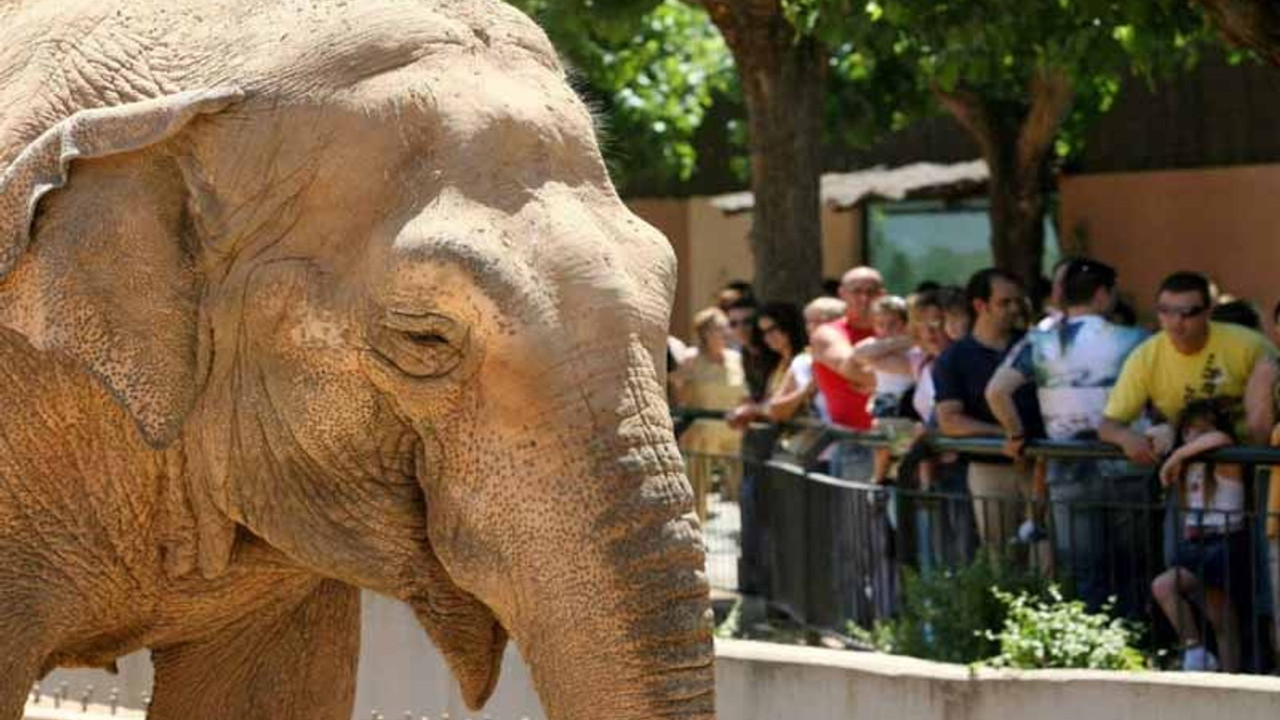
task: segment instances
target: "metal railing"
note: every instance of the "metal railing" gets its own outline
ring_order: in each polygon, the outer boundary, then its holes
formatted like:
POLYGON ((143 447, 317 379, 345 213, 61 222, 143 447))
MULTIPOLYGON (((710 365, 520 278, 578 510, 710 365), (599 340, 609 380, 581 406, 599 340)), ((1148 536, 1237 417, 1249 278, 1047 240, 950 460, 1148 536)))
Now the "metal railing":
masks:
MULTIPOLYGON (((693 478, 707 536, 709 574, 713 587, 760 598, 806 625, 842 630, 848 621, 865 628, 894 617, 901 610, 903 569, 927 574, 986 559, 1049 578, 1094 608, 1110 602, 1112 612, 1142 623, 1150 645, 1177 649, 1180 637, 1194 634, 1222 653, 1211 611, 1225 601, 1237 620, 1233 669, 1268 673, 1274 665, 1274 577, 1279 560, 1264 534, 1267 481, 1258 482, 1255 469, 1280 463, 1280 449, 1235 446, 1214 451, 1198 459, 1209 465, 1244 465, 1245 509, 1225 525, 1237 531, 1216 537, 1203 524, 1197 525, 1169 494, 1162 498, 1153 470, 1107 477, 1104 495, 1061 496, 1058 486, 1028 486, 1024 495, 1000 493, 973 497, 962 469, 954 465, 930 488, 883 485, 824 473, 824 451, 833 446, 902 449, 894 437, 805 422, 753 426, 745 432, 741 455, 715 458, 686 453, 702 467, 720 467, 709 477, 693 478), (1197 558, 1225 567, 1225 578, 1212 578, 1221 589, 1201 588, 1180 593, 1188 618, 1170 624, 1153 593, 1153 583, 1176 558, 1184 564, 1197 558), (738 490, 720 480, 740 476, 738 490), (1204 550, 1212 546, 1223 557, 1207 558, 1204 550)), ((1081 468, 1122 466, 1123 452, 1103 442, 1037 442, 1028 445, 1026 456, 1081 468)), ((1001 455, 1002 441, 995 438, 946 438, 926 434, 915 451, 924 459, 951 453, 981 465, 1001 455)), ((722 413, 679 410, 672 412, 679 433, 695 420, 721 419, 722 413)), ((1186 568, 1199 577, 1211 565, 1186 568)))

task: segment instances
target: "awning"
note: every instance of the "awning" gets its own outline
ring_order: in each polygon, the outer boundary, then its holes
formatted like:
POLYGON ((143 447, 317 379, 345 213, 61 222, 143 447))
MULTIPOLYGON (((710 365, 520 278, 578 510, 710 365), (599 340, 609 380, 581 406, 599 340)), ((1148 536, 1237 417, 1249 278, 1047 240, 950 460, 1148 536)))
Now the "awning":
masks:
MULTIPOLYGON (((900 200, 920 196, 939 197, 969 195, 984 191, 989 175, 987 164, 981 159, 951 164, 917 163, 891 168, 881 166, 850 173, 829 173, 821 176, 821 199, 824 204, 843 209, 851 208, 868 199, 900 200)), ((745 191, 711 197, 712 205, 727 214, 751 211, 754 205, 754 197, 750 191, 745 191)))

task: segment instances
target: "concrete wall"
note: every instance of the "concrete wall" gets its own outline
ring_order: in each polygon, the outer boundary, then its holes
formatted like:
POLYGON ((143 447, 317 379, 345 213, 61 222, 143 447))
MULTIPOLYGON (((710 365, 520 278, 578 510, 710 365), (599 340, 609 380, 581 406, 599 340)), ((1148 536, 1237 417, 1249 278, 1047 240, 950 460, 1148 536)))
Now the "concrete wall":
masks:
POLYGON ((722 641, 717 644, 718 715, 721 720, 773 720, 777 718, 803 718, 807 720, 848 720, 853 717, 886 720, 1168 720, 1187 718, 1274 719, 1280 712, 1280 681, 1276 678, 1176 673, 1124 673, 1085 671, 1006 672, 935 663, 898 657, 739 641, 722 641))
MULTIPOLYGON (((1280 678, 1177 673, 1122 673, 1079 671, 1004 672, 890 656, 721 639, 717 644, 716 676, 719 720, 847 720, 854 717, 887 720, 1163 720, 1182 718, 1273 719, 1280 715, 1280 678)), ((356 719, 369 718, 375 709, 393 720, 407 711, 436 718, 445 710, 454 718, 476 717, 463 707, 452 678, 405 606, 366 593, 356 719)), ((509 649, 496 693, 483 712, 495 720, 544 720, 528 671, 516 651, 509 649)), ((122 676, 113 679, 88 671, 61 672, 42 683, 47 692, 67 680, 73 702, 88 682, 97 685, 99 703, 111 686, 127 688, 126 704, 137 707, 151 677, 146 657, 137 655, 122 664, 122 676)), ((47 698, 38 717, 51 719, 47 698)))
POLYGON ((1228 168, 1068 176, 1060 181, 1060 233, 1067 238, 1082 236, 1089 253, 1119 269, 1123 289, 1132 293, 1145 311, 1150 313, 1154 291, 1162 277, 1173 270, 1190 269, 1208 273, 1227 292, 1254 300, 1267 316, 1280 295, 1280 284, 1274 275, 1280 266, 1280 170, 1280 164, 1228 168))
MULTIPOLYGON (((705 196, 683 199, 636 198, 627 201, 628 206, 638 215, 666 234, 676 252, 679 265, 678 287, 672 322, 672 334, 686 340, 691 340, 692 315, 714 302, 716 293, 726 282, 736 279, 751 279, 754 271, 753 256, 749 240, 751 217, 750 212, 727 215, 714 207, 705 196)), ((862 210, 840 211, 827 207, 822 212, 823 277, 838 277, 862 258, 862 210)))

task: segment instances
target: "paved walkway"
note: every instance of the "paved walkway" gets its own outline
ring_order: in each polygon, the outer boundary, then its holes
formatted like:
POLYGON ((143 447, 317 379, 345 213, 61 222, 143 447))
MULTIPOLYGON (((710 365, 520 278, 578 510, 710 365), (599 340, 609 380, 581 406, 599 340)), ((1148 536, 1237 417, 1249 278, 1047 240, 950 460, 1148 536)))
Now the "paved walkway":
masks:
POLYGON ((738 502, 722 501, 718 493, 711 493, 707 498, 708 518, 704 525, 704 536, 707 546, 707 572, 713 591, 736 591, 738 587, 738 563, 741 534, 741 522, 738 502))

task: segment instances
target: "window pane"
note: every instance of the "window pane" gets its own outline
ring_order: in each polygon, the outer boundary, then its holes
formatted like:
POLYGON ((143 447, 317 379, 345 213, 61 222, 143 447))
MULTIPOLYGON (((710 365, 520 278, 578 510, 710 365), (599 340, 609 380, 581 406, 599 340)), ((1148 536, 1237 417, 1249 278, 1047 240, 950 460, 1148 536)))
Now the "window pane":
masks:
MULTIPOLYGON (((883 273, 889 292, 904 294, 911 293, 920 282, 930 280, 944 284, 963 286, 973 272, 991 265, 993 261, 989 243, 990 225, 985 202, 968 202, 958 205, 947 205, 939 201, 871 202, 867 207, 867 260, 883 273)), ((1052 222, 1046 217, 1046 241, 1044 268, 1045 275, 1059 256, 1057 239, 1052 222)))

